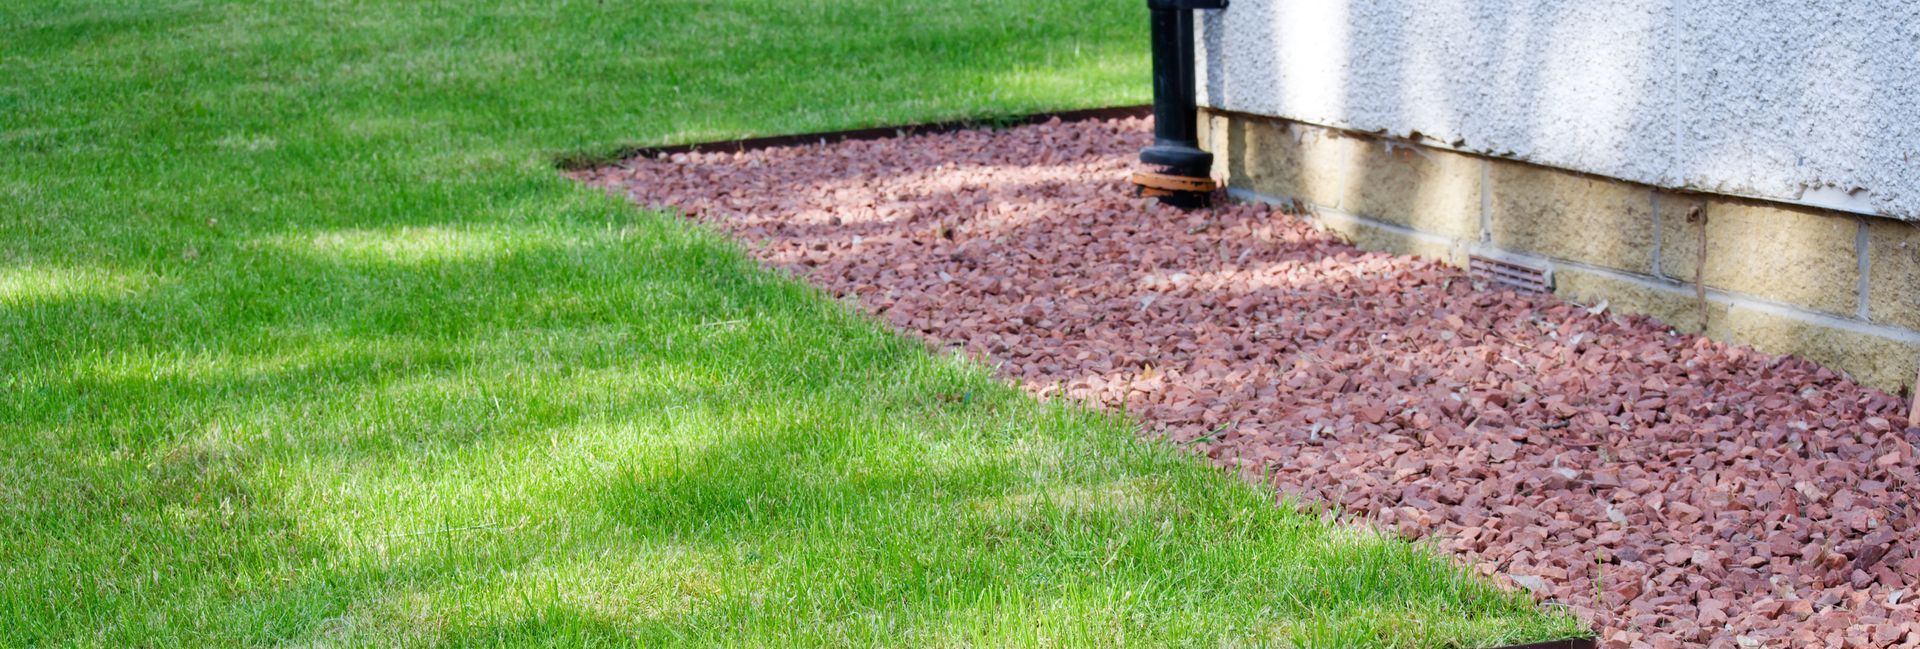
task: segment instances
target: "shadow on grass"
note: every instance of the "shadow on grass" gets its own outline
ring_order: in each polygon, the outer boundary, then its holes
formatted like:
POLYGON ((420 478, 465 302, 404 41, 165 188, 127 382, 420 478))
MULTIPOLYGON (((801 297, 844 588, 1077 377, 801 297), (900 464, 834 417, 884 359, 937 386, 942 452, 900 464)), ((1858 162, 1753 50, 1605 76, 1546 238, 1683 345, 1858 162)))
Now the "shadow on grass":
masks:
POLYGON ((326 635, 329 624, 402 584, 431 582, 498 556, 504 569, 531 553, 420 550, 440 530, 484 523, 501 528, 575 495, 535 487, 536 502, 515 493, 513 470, 547 469, 576 488, 598 468, 593 457, 565 457, 576 466, 541 466, 540 452, 565 453, 571 433, 601 452, 672 421, 663 411, 698 409, 720 419, 759 409, 802 392, 851 390, 916 362, 917 347, 887 337, 803 288, 760 274, 731 250, 653 217, 622 216, 609 223, 532 233, 512 233, 505 248, 409 257, 416 240, 346 230, 347 249, 235 245, 231 264, 172 275, 148 290, 101 294, 73 290, 0 305, 0 339, 11 350, 0 410, 0 505, 8 565, 20 566, 0 602, 16 622, 9 637, 37 642, 67 637, 94 616, 140 609, 153 613, 98 632, 173 638, 227 636, 242 628, 261 641, 326 635), (205 606, 185 619, 170 601, 205 606))

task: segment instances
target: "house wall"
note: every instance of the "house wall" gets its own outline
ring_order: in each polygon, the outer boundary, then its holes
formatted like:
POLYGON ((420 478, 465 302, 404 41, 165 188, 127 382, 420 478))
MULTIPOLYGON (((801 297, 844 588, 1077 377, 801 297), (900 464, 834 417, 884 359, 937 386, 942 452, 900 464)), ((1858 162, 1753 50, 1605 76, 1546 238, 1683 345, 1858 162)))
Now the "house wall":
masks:
POLYGON ((1201 98, 1203 106, 1443 144, 1453 148, 1658 186, 1793 202, 1920 222, 1920 53, 1920 3, 1913 0, 1621 0, 1235 0, 1225 11, 1207 11, 1197 27, 1202 51, 1201 98))
POLYGON ((1207 12, 1200 25, 1203 146, 1216 153, 1216 172, 1240 199, 1288 201, 1364 247, 1430 256, 1466 267, 1470 256, 1493 257, 1550 270, 1555 291, 1572 299, 1655 316, 1677 329, 1817 360, 1891 392, 1911 392, 1920 368, 1920 163, 1920 90, 1920 2, 1578 2, 1567 0, 1235 0, 1228 10, 1207 12))

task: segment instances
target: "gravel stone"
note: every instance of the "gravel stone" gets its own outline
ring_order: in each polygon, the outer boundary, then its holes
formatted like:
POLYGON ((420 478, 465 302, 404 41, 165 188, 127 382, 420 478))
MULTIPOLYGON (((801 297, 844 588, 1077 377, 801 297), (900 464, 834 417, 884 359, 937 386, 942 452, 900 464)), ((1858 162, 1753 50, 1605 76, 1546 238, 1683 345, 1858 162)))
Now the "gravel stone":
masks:
POLYGON ((1733 647, 1841 646, 1920 647, 1920 615, 1910 594, 1920 585, 1920 528, 1915 505, 1919 432, 1901 400, 1809 362, 1674 333, 1655 320, 1477 284, 1460 271, 1429 260, 1360 251, 1298 217, 1253 204, 1184 213, 1131 197, 1125 178, 1151 131, 1147 119, 1066 123, 731 153, 687 153, 573 173, 575 177, 647 206, 669 208, 744 241, 754 257, 858 303, 893 326, 984 360, 1038 397, 1079 400, 1125 412, 1154 434, 1205 454, 1221 466, 1298 498, 1337 506, 1356 520, 1429 541, 1589 617, 1609 647, 1725 646, 1733 647))

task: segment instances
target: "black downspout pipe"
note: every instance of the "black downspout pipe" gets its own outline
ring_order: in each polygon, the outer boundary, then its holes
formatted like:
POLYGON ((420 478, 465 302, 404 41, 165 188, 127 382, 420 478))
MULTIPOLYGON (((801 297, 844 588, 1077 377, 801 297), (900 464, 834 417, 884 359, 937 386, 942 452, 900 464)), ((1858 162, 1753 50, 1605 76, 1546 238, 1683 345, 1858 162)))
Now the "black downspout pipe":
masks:
POLYGON ((1226 9, 1227 0, 1147 0, 1151 15, 1152 61, 1153 67, 1155 132, 1155 144, 1142 150, 1140 158, 1145 168, 1132 176, 1139 195, 1159 198, 1161 203, 1184 209, 1209 207, 1215 186, 1210 177, 1212 155, 1198 148, 1195 68, 1194 9, 1226 9))

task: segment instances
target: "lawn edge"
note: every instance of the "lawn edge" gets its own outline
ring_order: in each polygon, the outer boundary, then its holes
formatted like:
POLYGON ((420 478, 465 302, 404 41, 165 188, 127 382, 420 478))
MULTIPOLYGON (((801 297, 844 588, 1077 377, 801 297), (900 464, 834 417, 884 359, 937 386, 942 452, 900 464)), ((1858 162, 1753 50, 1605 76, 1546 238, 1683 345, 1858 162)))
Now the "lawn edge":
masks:
POLYGON ((932 122, 726 140, 654 146, 625 146, 602 152, 573 152, 556 156, 553 164, 564 171, 579 171, 613 164, 636 157, 654 157, 693 152, 740 152, 792 146, 887 139, 926 134, 938 134, 969 130, 1007 128, 1044 123, 1056 119, 1065 122, 1073 122, 1148 117, 1153 114, 1152 105, 1133 105, 1059 111, 1049 111, 1007 116, 989 116, 932 122))
MULTIPOLYGON (((1046 123, 1055 119, 1065 123, 1153 117, 1153 105, 1147 104, 981 117, 887 126, 651 146, 623 146, 604 152, 574 152, 553 157, 554 165, 563 173, 584 171, 617 165, 634 158, 660 158, 682 153, 705 152, 734 153, 776 148, 891 139, 920 135, 936 135, 963 131, 1004 129, 1046 123)), ((1487 646, 1479 649, 1598 649, 1598 636, 1590 627, 1585 635, 1520 644, 1487 646)), ((895 335, 901 335, 922 345, 930 352, 939 353, 943 348, 908 332, 898 330, 892 324, 856 308, 854 314, 895 335)), ((801 278, 786 277, 832 301, 838 301, 817 286, 801 278)), ((1104 412, 1095 407, 1089 411, 1098 416, 1117 415, 1130 424, 1133 419, 1123 411, 1104 412)), ((1135 434, 1135 440, 1162 443, 1168 441, 1135 434)), ((1460 556, 1449 552, 1438 552, 1441 556, 1457 560, 1460 556)), ((1395 536, 1404 542, 1418 543, 1424 540, 1395 536)), ((990 366, 987 371, 997 380, 1002 380, 990 366)), ((717 236, 731 240, 724 232, 713 231, 717 236)), ((1086 405, 1076 403, 1068 406, 1077 409, 1086 405)), ((1178 446, 1168 446, 1170 450, 1179 451, 1178 446)), ((1230 478, 1232 471, 1223 471, 1230 478)))

